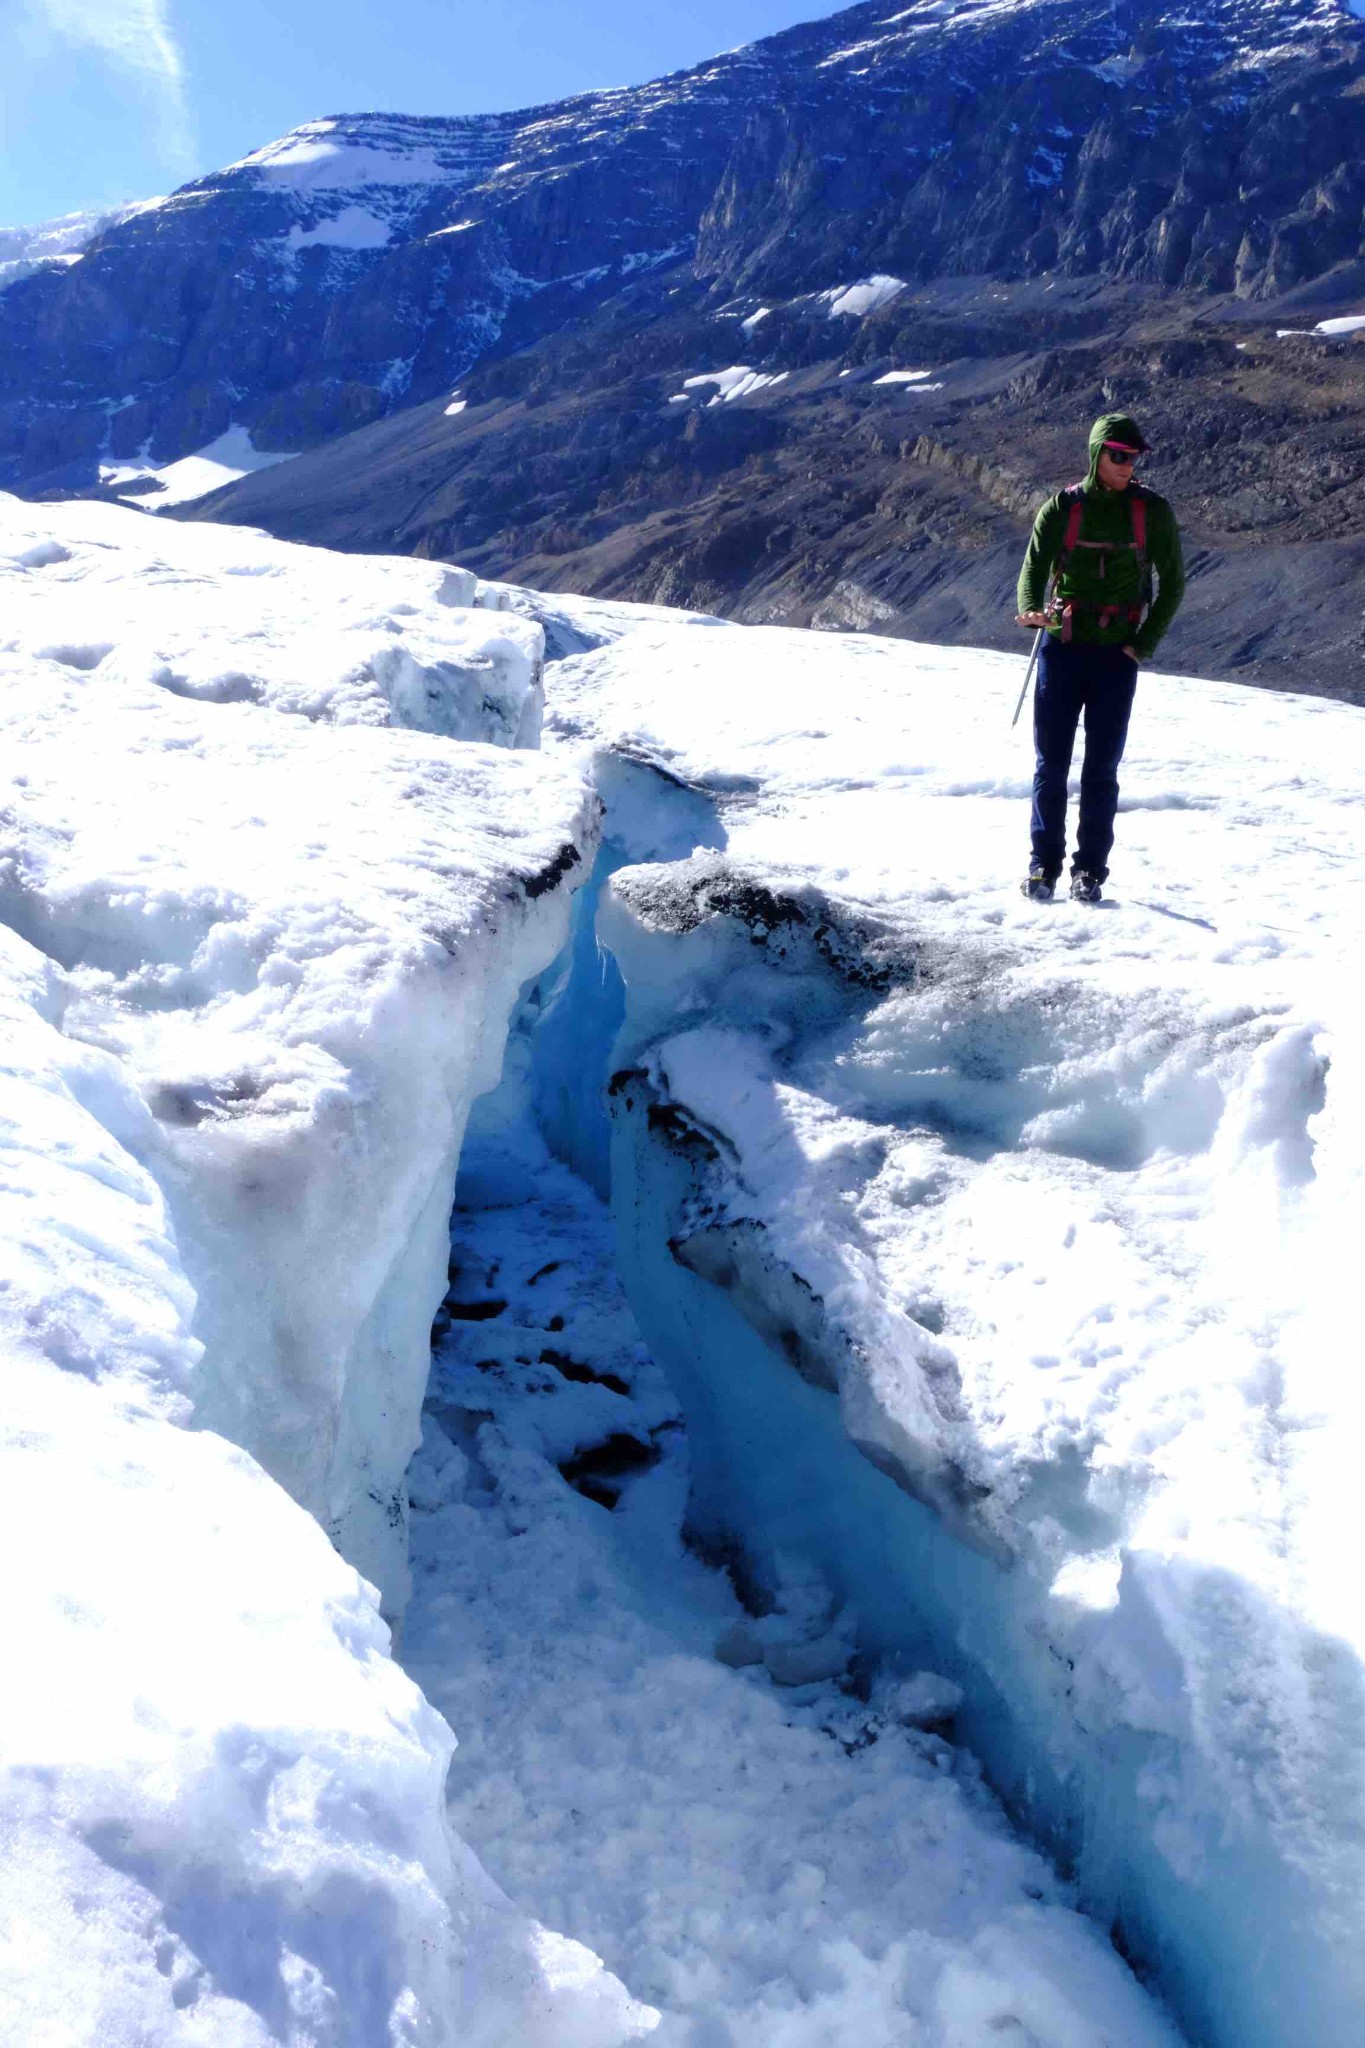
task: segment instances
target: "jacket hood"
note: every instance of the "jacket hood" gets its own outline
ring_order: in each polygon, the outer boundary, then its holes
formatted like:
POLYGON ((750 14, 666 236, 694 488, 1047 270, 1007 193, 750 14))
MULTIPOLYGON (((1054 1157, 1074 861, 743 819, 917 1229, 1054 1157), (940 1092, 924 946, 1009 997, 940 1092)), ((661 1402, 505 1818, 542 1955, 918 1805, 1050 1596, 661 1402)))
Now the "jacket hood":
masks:
POLYGON ((1099 417, 1092 427, 1089 438, 1089 453, 1090 459, 1088 481, 1092 486, 1096 484, 1099 457, 1105 440, 1114 440, 1142 451, 1148 446, 1138 426, 1131 416, 1118 413, 1109 413, 1099 417))

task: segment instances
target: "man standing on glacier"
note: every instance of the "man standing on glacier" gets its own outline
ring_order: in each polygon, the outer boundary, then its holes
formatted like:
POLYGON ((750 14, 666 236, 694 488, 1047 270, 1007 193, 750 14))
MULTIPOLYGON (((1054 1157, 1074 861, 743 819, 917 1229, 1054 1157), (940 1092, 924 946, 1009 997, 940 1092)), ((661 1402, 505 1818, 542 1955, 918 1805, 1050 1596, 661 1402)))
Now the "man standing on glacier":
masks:
POLYGON ((1091 904, 1100 901, 1112 842, 1118 795, 1117 769, 1123 754, 1140 662, 1150 657, 1180 606, 1185 582, 1178 526, 1168 501, 1134 481, 1134 467, 1148 446, 1132 417, 1114 412, 1097 419, 1089 439, 1090 465, 1087 479, 1050 497, 1036 518, 1017 588, 1017 624, 1043 630, 1034 704, 1035 771, 1032 804, 1032 858, 1023 893, 1034 900, 1050 900, 1065 860, 1067 788, 1077 726, 1084 711, 1085 731, 1077 844, 1071 872, 1071 897, 1091 904), (1153 602, 1152 569, 1158 580, 1153 602))

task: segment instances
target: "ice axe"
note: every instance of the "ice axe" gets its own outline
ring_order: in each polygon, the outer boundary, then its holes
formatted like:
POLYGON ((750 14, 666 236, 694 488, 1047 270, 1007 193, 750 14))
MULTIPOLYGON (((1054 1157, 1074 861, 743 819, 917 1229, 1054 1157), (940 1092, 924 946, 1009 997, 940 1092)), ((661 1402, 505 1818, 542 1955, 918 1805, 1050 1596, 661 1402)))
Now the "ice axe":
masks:
POLYGON ((1016 727, 1033 677, 1045 628, 1039 627, 1036 633, 1024 681, 1011 723, 1012 730, 1016 727))

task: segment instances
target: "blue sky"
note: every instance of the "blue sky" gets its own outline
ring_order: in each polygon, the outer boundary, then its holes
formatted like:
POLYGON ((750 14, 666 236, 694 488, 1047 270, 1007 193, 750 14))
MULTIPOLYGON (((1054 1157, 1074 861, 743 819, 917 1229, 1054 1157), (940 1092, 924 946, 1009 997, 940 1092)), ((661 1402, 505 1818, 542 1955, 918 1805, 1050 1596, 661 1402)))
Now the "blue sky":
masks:
POLYGON ((233 160, 304 120, 329 113, 375 109, 451 113, 520 107, 597 86, 635 83, 835 8, 816 0, 491 0, 140 0, 0 0, 0 225, 15 225, 164 192, 191 177, 233 160))

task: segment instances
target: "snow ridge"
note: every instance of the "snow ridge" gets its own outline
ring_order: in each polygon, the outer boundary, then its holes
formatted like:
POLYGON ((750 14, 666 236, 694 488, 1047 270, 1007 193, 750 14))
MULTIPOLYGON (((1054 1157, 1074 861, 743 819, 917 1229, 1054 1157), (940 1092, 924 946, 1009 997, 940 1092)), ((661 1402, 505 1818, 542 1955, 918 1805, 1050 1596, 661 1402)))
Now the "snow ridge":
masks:
POLYGON ((451 1732, 392 1662, 379 1598, 396 1617, 407 1585, 405 1465, 417 1440, 432 1309, 445 1285, 449 1196, 469 1101, 494 1078, 517 985, 563 941, 567 880, 592 856, 593 802, 579 777, 538 758, 541 631, 502 612, 467 609, 475 579, 432 565, 347 561, 235 531, 168 527, 112 507, 28 508, 0 497, 0 719, 6 736, 0 830, 0 1346, 7 1398, 0 1424, 0 1517, 14 1559, 15 1666, 4 1699, 0 1808, 10 1853, 0 1885, 0 2031, 7 2042, 309 2043, 615 2048, 654 2024, 591 1955, 518 1913, 449 1830, 442 1803, 451 1732))
POLYGON ((63 268, 80 260, 88 246, 99 236, 165 203, 158 198, 106 211, 78 212, 27 227, 0 228, 0 291, 46 267, 63 268))

